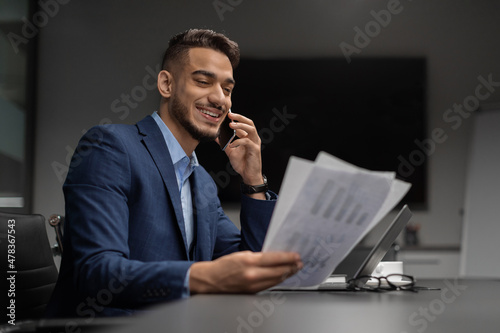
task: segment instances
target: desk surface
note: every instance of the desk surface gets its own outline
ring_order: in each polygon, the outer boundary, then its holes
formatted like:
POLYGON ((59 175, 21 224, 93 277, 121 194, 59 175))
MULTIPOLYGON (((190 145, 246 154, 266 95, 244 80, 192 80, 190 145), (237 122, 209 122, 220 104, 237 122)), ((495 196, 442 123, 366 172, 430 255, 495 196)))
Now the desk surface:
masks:
POLYGON ((150 312, 133 317, 117 318, 74 319, 59 319, 30 322, 8 328, 7 332, 89 332, 124 333, 149 332, 258 333, 262 332, 311 333, 335 332, 364 333, 413 333, 452 332, 456 333, 485 332, 498 332, 500 328, 500 280, 422 280, 417 285, 442 288, 438 290, 431 290, 415 293, 407 291, 373 292, 334 291, 266 292, 256 295, 197 295, 187 299, 170 302, 152 308, 150 312))
POLYGON ((371 292, 267 292, 256 295, 197 295, 188 299, 176 301, 158 306, 150 313, 136 318, 133 324, 113 330, 107 327, 106 332, 238 332, 252 333, 261 332, 405 332, 468 332, 498 332, 500 325, 500 281, 484 280, 423 280, 418 284, 442 289, 415 293, 406 291, 396 291, 379 293, 371 292))

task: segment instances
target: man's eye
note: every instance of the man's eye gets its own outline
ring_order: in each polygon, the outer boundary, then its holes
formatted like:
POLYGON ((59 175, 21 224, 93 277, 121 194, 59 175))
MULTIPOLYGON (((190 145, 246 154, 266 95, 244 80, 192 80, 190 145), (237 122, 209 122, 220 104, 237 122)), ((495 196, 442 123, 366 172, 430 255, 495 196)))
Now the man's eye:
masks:
POLYGON ((207 81, 199 80, 197 82, 202 85, 208 85, 209 83, 207 81))

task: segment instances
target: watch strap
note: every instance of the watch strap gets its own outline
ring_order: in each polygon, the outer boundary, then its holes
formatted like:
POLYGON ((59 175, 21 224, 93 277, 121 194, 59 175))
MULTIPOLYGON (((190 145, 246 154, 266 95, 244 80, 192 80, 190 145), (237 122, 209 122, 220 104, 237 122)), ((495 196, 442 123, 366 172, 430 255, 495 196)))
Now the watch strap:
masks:
POLYGON ((263 175, 263 179, 264 183, 259 185, 249 185, 242 183, 241 184, 241 190, 243 194, 251 194, 265 192, 268 190, 268 186, 267 179, 265 175, 263 175))

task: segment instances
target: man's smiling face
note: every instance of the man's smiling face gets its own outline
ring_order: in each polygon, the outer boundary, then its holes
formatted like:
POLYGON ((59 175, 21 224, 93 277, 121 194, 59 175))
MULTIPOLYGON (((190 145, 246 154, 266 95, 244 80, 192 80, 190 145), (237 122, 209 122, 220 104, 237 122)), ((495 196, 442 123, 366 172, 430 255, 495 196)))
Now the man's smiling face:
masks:
POLYGON ((231 105, 231 94, 235 83, 231 64, 227 56, 220 52, 206 48, 190 48, 188 57, 181 67, 173 72, 174 79, 172 95, 169 108, 171 116, 195 141, 208 141, 213 140, 218 136, 219 128, 231 105))

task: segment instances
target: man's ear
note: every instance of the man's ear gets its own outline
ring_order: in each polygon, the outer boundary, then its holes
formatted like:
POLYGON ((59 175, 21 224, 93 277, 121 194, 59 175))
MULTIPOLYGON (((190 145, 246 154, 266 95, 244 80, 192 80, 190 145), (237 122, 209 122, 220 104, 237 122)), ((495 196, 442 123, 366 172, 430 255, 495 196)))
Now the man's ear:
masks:
POLYGON ((173 78, 171 74, 171 73, 166 70, 159 71, 157 83, 158 89, 160 93, 163 98, 168 98, 171 96, 172 92, 172 88, 173 78))

